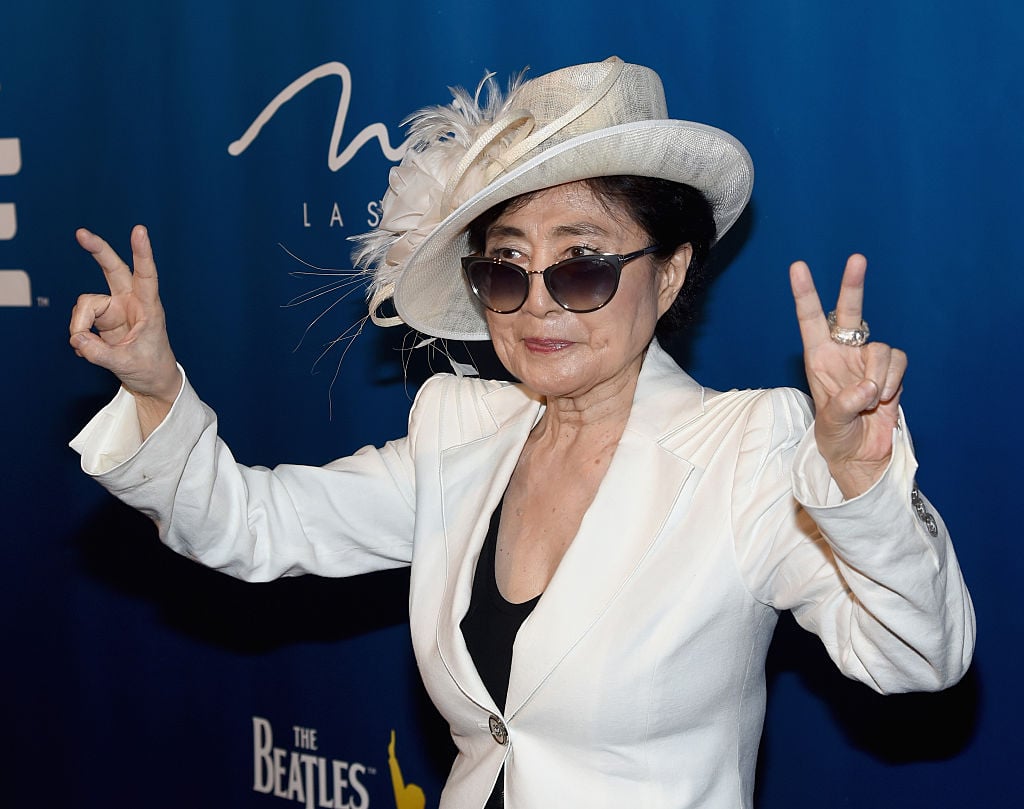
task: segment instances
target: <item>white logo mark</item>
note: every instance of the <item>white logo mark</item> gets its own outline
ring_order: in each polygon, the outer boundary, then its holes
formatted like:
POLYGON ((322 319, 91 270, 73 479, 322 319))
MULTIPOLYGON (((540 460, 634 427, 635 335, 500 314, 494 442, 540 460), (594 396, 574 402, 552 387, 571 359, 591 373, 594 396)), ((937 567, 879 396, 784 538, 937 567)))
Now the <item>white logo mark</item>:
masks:
MULTIPOLYGON (((28 274, 22 270, 0 270, 0 307, 17 306, 31 306, 31 286, 28 274)), ((0 138, 0 176, 12 176, 19 173, 22 165, 20 143, 19 138, 0 138)), ((9 241, 16 235, 17 229, 16 207, 14 203, 2 202, 0 206, 0 241, 9 241)))
POLYGON ((347 66, 340 62, 329 62, 312 69, 292 82, 273 99, 261 112, 240 138, 229 145, 228 153, 236 157, 246 150, 256 138, 263 127, 277 112, 281 106, 315 81, 328 76, 339 76, 342 81, 342 89, 328 152, 328 165, 331 171, 337 171, 349 162, 363 145, 373 138, 377 139, 385 157, 394 162, 401 161, 408 144, 404 142, 396 148, 391 146, 387 129, 383 123, 374 123, 360 131, 343 151, 339 151, 345 122, 351 99, 352 85, 351 75, 347 66))

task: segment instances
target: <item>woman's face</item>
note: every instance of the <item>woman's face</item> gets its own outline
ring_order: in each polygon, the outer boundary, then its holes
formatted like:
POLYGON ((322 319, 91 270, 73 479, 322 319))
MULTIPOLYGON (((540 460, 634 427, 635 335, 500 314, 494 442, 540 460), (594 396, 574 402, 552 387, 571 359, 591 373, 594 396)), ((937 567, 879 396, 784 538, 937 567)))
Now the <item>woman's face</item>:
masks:
MULTIPOLYGON (((579 314, 566 311, 550 297, 541 275, 531 275, 528 299, 518 311, 509 314, 485 313, 495 351, 507 369, 535 392, 548 397, 581 397, 635 383, 646 347, 652 338, 657 320, 672 303, 684 279, 691 252, 686 244, 661 268, 647 255, 624 265, 617 292, 607 305, 593 312, 579 314)), ((582 183, 569 183, 538 192, 524 204, 511 206, 486 230, 485 255, 499 257, 531 271, 542 270, 558 261, 587 253, 624 254, 649 246, 652 240, 624 210, 607 207, 582 183)))

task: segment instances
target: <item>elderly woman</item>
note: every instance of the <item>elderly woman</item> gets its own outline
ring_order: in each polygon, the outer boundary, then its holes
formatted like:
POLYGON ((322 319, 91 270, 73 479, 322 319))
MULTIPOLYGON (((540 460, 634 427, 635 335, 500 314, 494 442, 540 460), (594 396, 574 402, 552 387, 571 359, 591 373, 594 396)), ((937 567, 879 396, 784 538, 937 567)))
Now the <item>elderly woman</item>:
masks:
POLYGON ((788 609, 821 640, 840 670, 882 692, 941 689, 959 680, 973 655, 973 612, 944 524, 913 483, 916 465, 898 403, 906 361, 902 352, 867 339, 861 307, 866 262, 858 255, 848 260, 835 313, 826 318, 803 262, 790 271, 815 413, 795 390, 713 392, 689 378, 660 347, 654 333, 684 319, 699 288, 709 247, 736 219, 750 195, 752 170, 745 149, 724 131, 666 117, 660 79, 649 69, 613 60, 569 68, 512 86, 506 99, 490 84, 487 103, 458 90, 451 106, 424 110, 413 119, 411 148, 392 175, 381 228, 364 237, 356 258, 374 271, 370 311, 393 296, 398 320, 425 334, 452 339, 488 339, 519 385, 440 375, 423 385, 410 415, 408 436, 320 467, 239 467, 217 435, 215 416, 188 385, 167 341, 150 244, 142 227, 132 233, 134 272, 98 237, 81 230, 78 239, 104 269, 111 294, 82 296, 71 319, 71 342, 78 354, 117 373, 123 389, 74 442, 87 472, 155 520, 165 543, 202 563, 253 581, 303 573, 344 576, 411 563, 411 633, 425 687, 449 723, 458 753, 440 803, 444 807, 749 807, 765 697, 764 659, 779 610, 788 609))

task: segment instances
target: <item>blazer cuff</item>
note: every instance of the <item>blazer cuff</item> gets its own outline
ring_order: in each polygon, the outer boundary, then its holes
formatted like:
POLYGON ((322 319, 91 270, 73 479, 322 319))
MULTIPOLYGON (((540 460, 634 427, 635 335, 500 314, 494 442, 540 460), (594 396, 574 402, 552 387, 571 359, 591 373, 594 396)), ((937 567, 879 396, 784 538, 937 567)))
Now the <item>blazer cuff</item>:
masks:
POLYGON ((897 425, 892 432, 892 451, 888 466, 879 479, 866 491, 854 498, 847 500, 831 476, 826 462, 818 450, 812 422, 798 447, 792 468, 792 483, 794 495, 800 504, 811 511, 840 508, 855 503, 859 504, 857 509, 867 508, 886 492, 895 489, 907 493, 913 488, 915 475, 918 465, 914 454, 912 441, 901 408, 897 425))
POLYGON ((173 431, 173 424, 183 408, 179 403, 184 399, 198 399, 188 382, 184 369, 178 364, 182 379, 182 385, 168 414, 148 438, 143 442, 134 395, 121 386, 113 399, 93 417, 81 431, 69 442, 69 446, 81 456, 81 468, 87 475, 96 476, 112 471, 137 455, 143 446, 158 439, 157 434, 173 431))
POLYGON ((922 553, 929 561, 929 566, 940 569, 945 563, 949 535, 938 513, 916 487, 915 476, 918 466, 902 412, 893 434, 893 450, 888 468, 871 488, 857 497, 845 500, 828 473, 827 466, 817 449, 811 427, 798 449, 793 468, 793 494, 825 536, 833 550, 848 564, 862 571, 875 571, 877 581, 883 581, 887 575, 884 570, 897 571, 910 558, 922 553))

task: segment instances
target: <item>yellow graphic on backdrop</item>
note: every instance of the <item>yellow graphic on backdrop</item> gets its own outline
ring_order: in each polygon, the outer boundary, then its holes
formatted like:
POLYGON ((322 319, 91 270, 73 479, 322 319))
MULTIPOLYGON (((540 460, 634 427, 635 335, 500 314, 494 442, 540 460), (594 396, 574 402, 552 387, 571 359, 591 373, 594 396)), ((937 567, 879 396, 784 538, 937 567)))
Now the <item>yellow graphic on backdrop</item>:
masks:
POLYGON ((401 770, 396 754, 396 732, 392 728, 388 751, 388 758, 394 792, 396 809, 424 809, 426 802, 424 791, 417 785, 412 783, 406 784, 403 778, 401 770))

